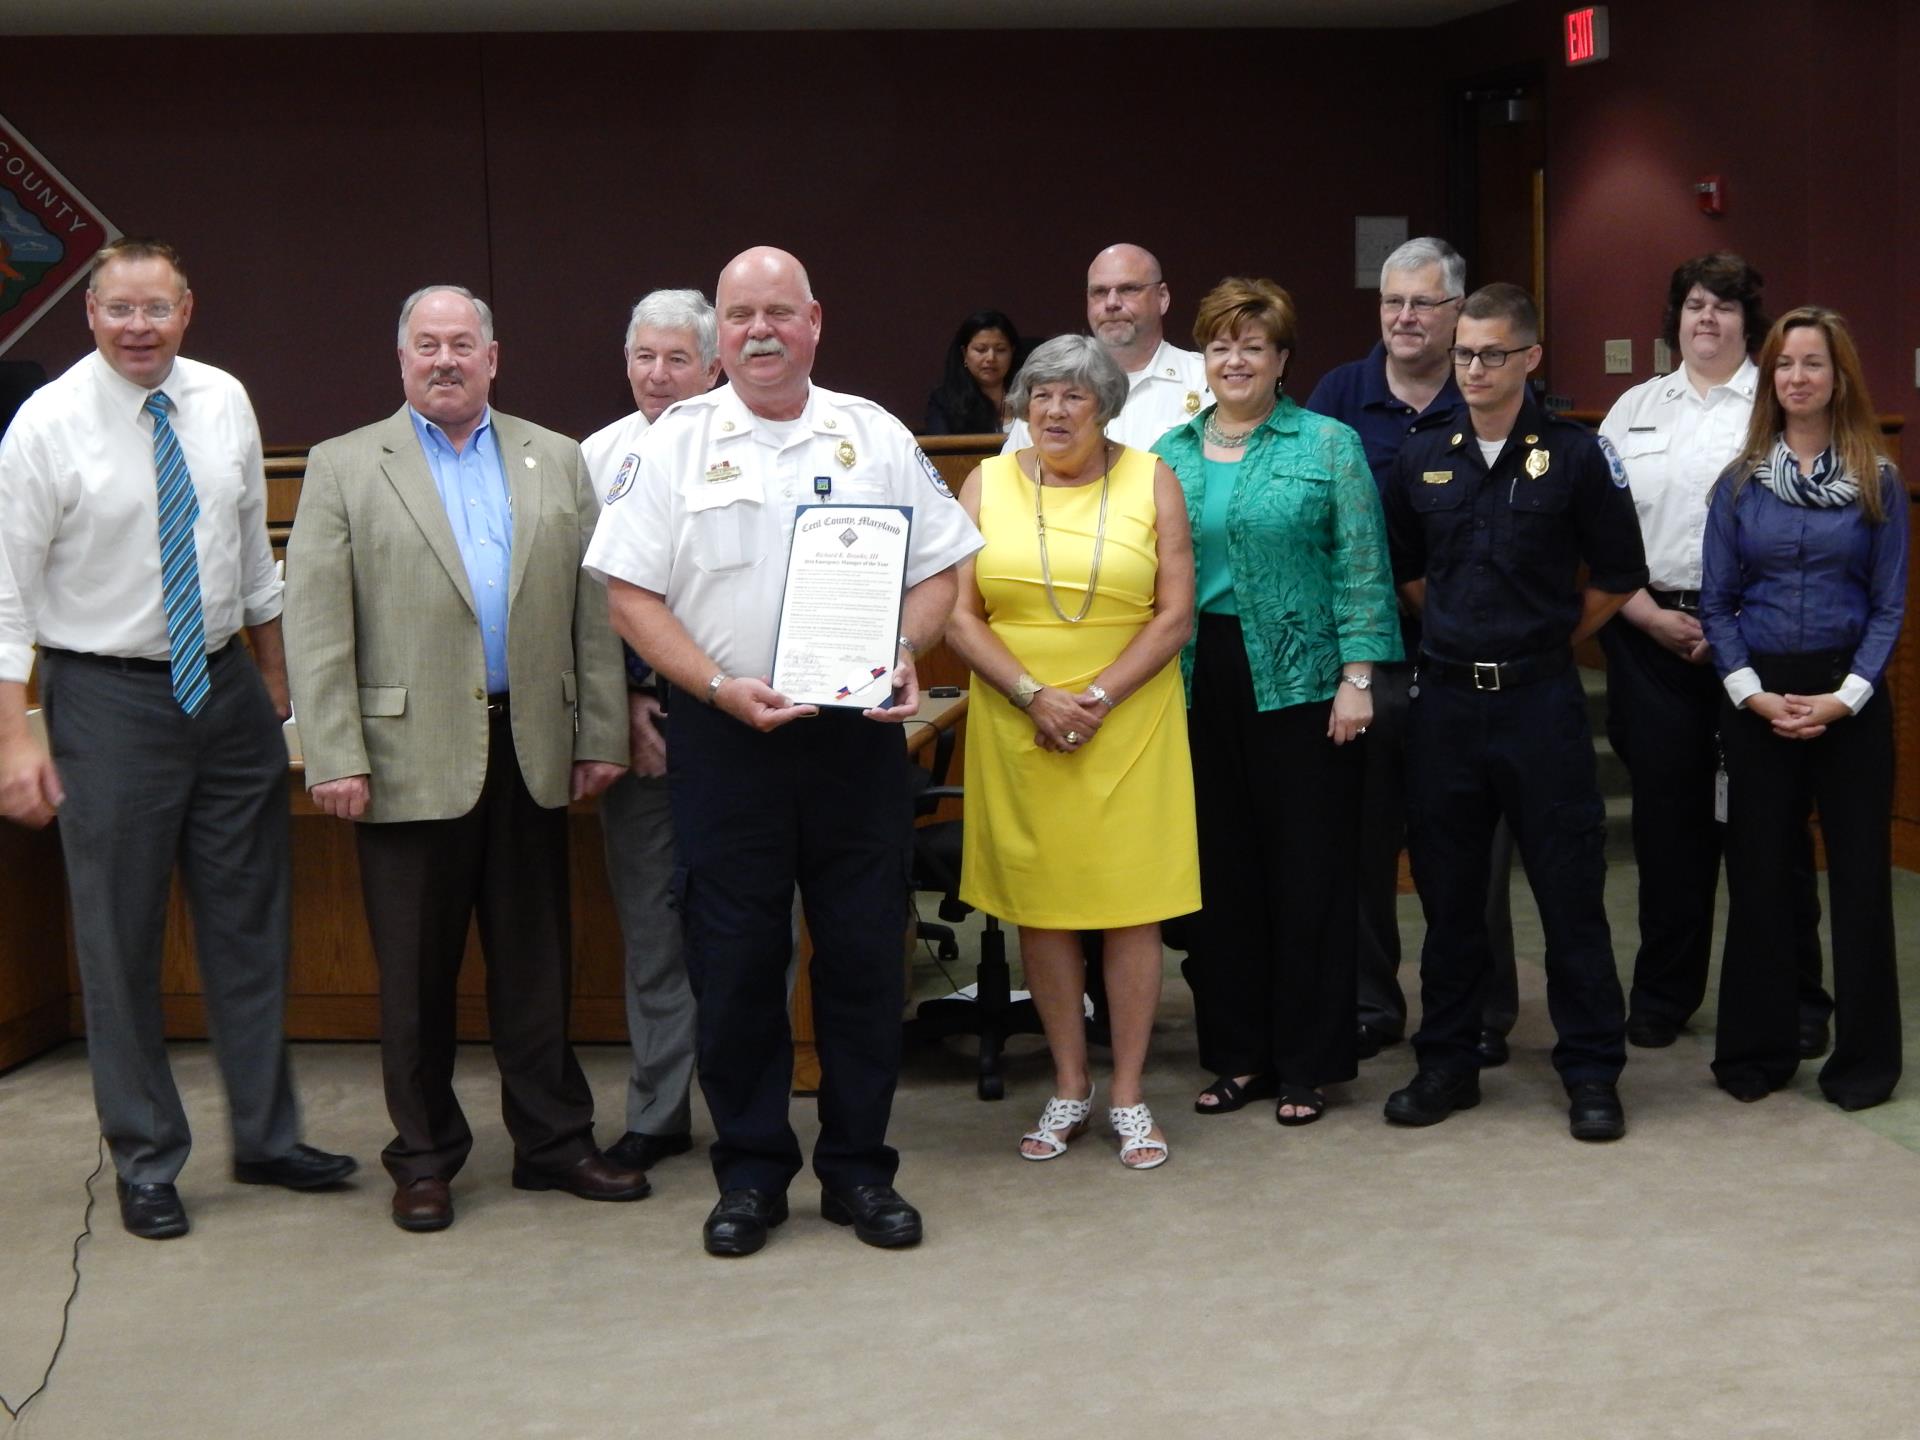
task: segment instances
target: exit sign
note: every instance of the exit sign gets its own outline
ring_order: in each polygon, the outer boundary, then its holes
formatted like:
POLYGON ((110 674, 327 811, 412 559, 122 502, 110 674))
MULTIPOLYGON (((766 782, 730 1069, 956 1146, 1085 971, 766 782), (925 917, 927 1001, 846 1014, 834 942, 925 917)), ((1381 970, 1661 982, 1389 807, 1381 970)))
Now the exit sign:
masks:
POLYGON ((1565 57, 1567 66, 1578 66, 1607 59, 1610 54, 1610 31, 1607 5, 1594 5, 1566 12, 1564 27, 1565 57))

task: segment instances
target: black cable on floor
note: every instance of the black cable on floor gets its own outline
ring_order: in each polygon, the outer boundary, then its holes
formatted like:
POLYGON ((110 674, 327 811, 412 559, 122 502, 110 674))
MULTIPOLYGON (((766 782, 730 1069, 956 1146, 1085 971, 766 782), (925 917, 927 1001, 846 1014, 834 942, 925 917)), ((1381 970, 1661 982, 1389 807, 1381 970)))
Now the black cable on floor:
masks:
POLYGON ((99 1139, 98 1163, 85 1182, 87 1201, 83 1217, 83 1230, 74 1238, 71 1264, 74 1276, 73 1285, 63 1306, 60 1330, 53 1352, 39 1385, 16 1406, 7 1402, 4 1395, 0 1395, 0 1406, 10 1421, 17 1421, 31 1403, 47 1390, 53 1372, 68 1336, 71 1308, 78 1293, 81 1276, 79 1260, 81 1245, 91 1234, 91 1220, 96 1200, 93 1185, 104 1170, 106 1159, 104 1136, 99 1139))

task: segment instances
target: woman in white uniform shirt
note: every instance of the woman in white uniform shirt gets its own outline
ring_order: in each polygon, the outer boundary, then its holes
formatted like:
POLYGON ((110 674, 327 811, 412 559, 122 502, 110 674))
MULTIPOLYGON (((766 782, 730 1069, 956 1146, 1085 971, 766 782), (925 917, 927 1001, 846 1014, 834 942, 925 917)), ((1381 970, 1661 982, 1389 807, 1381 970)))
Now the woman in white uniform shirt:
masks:
MULTIPOLYGON (((1641 934, 1629 1000, 1628 1039, 1644 1048, 1671 1044, 1705 997, 1721 846, 1715 799, 1721 694, 1697 614, 1708 501, 1715 481, 1743 446, 1759 378, 1751 353, 1769 328, 1760 297, 1762 277, 1738 255, 1722 252, 1687 261, 1671 277, 1664 329, 1680 366, 1630 389, 1613 405, 1600 430, 1623 461, 1642 529, 1651 580, 1600 633, 1608 664, 1608 734, 1631 775, 1641 934)), ((1824 1037, 1831 1002, 1820 989, 1819 916, 1809 844, 1794 872, 1806 891, 1795 909, 1801 952, 1802 1035, 1824 1037)))

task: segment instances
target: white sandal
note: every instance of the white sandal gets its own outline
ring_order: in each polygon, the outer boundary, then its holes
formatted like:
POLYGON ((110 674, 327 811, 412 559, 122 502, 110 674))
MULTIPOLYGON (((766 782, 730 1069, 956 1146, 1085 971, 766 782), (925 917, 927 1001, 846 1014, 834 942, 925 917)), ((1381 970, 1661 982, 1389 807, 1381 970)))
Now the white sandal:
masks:
POLYGON ((1164 1164, 1169 1157, 1169 1148, 1166 1142, 1151 1135, 1154 1122, 1147 1104, 1142 1102, 1129 1106, 1108 1108, 1109 1122, 1120 1142, 1119 1157, 1123 1166, 1133 1170, 1148 1170, 1164 1164), (1126 1157, 1130 1152, 1144 1151, 1155 1152, 1145 1160, 1129 1161, 1126 1157))
POLYGON ((1091 1082, 1087 1096, 1079 1100, 1056 1096, 1049 1098, 1035 1130, 1022 1137, 1021 1158, 1031 1161, 1045 1161, 1055 1159, 1066 1153, 1069 1141, 1077 1138, 1089 1128, 1095 1090, 1091 1082), (1023 1147, 1026 1141, 1040 1142, 1048 1147, 1045 1153, 1031 1154, 1023 1147))

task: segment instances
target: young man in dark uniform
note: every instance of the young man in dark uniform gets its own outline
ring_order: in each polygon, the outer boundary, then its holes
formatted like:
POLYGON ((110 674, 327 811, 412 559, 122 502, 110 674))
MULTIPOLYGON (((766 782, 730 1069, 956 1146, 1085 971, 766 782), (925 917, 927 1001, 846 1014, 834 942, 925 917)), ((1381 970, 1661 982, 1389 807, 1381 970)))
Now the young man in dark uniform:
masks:
POLYGON ((1529 393, 1527 378, 1540 364, 1537 311, 1523 289, 1496 283, 1473 293, 1463 306, 1452 355, 1464 402, 1453 423, 1409 437, 1385 501, 1396 581, 1422 615, 1424 636, 1409 730, 1410 855, 1428 926, 1421 961, 1423 1020, 1413 1041, 1419 1069, 1411 1083, 1388 1098, 1384 1114, 1395 1123, 1429 1126, 1479 1102, 1479 1013, 1488 973, 1484 910, 1490 837, 1501 815, 1513 830, 1543 921, 1549 1009, 1559 1037, 1552 1056, 1570 1097, 1570 1133, 1583 1141, 1619 1138, 1626 1126, 1615 1083, 1625 1060, 1624 1007, 1604 904, 1603 812, 1584 697, 1571 647, 1598 629, 1648 578, 1639 529, 1619 459, 1588 430, 1545 413, 1529 393))

